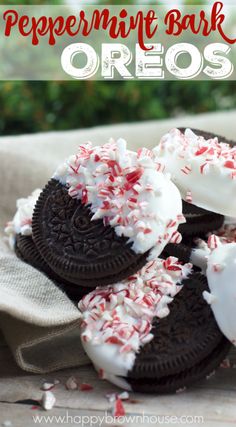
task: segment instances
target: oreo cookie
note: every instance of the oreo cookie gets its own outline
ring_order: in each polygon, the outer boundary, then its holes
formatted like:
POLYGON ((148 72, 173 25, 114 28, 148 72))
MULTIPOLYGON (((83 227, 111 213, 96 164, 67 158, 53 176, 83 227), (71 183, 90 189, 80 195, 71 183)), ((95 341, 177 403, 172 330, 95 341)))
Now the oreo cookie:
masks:
POLYGON ((24 236, 20 234, 17 234, 15 240, 15 252, 18 258, 27 263, 38 270, 42 272, 52 280, 61 290, 67 294, 67 295, 72 301, 77 302, 84 296, 88 293, 89 289, 86 287, 81 287, 75 286, 70 283, 63 280, 57 275, 52 271, 45 261, 41 256, 36 247, 33 241, 32 236, 24 236))
POLYGON ((120 139, 94 148, 91 143, 79 146, 77 154, 70 157, 58 167, 54 175, 42 192, 35 207, 33 218, 33 238, 38 250, 51 269, 62 278, 76 285, 95 287, 114 283, 124 279, 136 272, 146 263, 147 259, 154 259, 160 254, 167 243, 172 240, 179 241, 178 227, 184 220, 180 192, 167 175, 158 170, 151 151, 143 148, 136 152, 126 149, 126 141, 120 139))
POLYGON ((64 280, 79 286, 92 287, 109 284, 124 279, 138 270, 146 263, 149 251, 143 254, 137 254, 131 249, 132 243, 128 243, 128 238, 116 234, 114 228, 110 226, 104 226, 103 220, 91 220, 93 215, 88 205, 84 205, 80 200, 70 197, 67 188, 53 178, 43 190, 39 198, 34 211, 32 228, 33 232, 33 239, 38 250, 44 260, 56 274, 64 280))
POLYGON ((18 258, 34 267, 35 268, 41 271, 42 271, 48 275, 51 271, 44 260, 43 259, 37 249, 33 241, 32 236, 26 236, 19 234, 17 234, 15 238, 15 252, 18 258))
POLYGON ((136 379, 132 378, 128 380, 132 390, 142 393, 155 393, 162 394, 177 393, 184 390, 185 388, 190 387, 196 382, 207 379, 213 374, 214 374, 216 369, 227 355, 231 347, 230 342, 223 336, 221 341, 213 351, 209 355, 196 365, 177 374, 167 376, 156 379, 148 378, 136 379))
POLYGON ((184 236, 196 236, 200 237, 205 234, 209 232, 217 230, 223 226, 224 220, 224 216, 219 214, 202 209, 190 203, 183 201, 183 214, 186 220, 186 223, 180 225, 179 228, 180 233, 184 236))
POLYGON ((183 208, 183 213, 185 217, 189 218, 197 216, 207 215, 211 215, 212 213, 212 212, 205 209, 199 207, 191 203, 189 203, 184 200, 182 200, 183 208))
POLYGON ((210 307, 203 298, 202 293, 208 289, 207 281, 205 277, 199 273, 193 273, 186 279, 189 272, 189 264, 181 265, 176 258, 171 257, 164 260, 157 260, 153 263, 149 263, 136 275, 119 284, 103 289, 97 289, 80 301, 79 307, 81 311, 86 313, 86 321, 82 328, 82 340, 85 350, 97 368, 104 371, 104 378, 118 385, 138 391, 148 391, 148 383, 152 392, 161 390, 161 385, 164 392, 172 391, 203 377, 217 367, 231 345, 224 338, 217 325, 210 307), (113 317, 108 316, 112 309, 113 317), (99 313, 100 305, 104 309, 99 313), (95 321, 95 311, 98 315, 95 321), (103 320, 103 311, 106 316, 103 320))
POLYGON ((194 382, 203 378, 217 368, 229 350, 230 344, 228 340, 224 338, 217 325, 210 307, 205 301, 202 296, 203 292, 208 289, 206 277, 196 272, 186 280, 182 289, 170 305, 170 314, 165 318, 154 322, 153 329, 154 337, 152 341, 143 347, 136 356, 135 362, 133 368, 128 372, 127 381, 131 384, 133 391, 171 392, 184 387, 194 382))
POLYGON ((138 392, 172 392, 185 387, 205 377, 217 368, 229 350, 231 344, 222 334, 218 327, 211 309, 202 294, 208 290, 208 284, 205 276, 199 273, 189 273, 189 264, 181 265, 176 258, 170 257, 164 260, 156 260, 154 264, 148 264, 137 274, 121 284, 117 284, 107 288, 95 290, 82 299, 79 305, 82 314, 81 337, 84 348, 102 377, 121 387, 138 392), (83 313, 86 314, 83 322, 83 313), (103 307, 101 312, 99 306, 103 307))

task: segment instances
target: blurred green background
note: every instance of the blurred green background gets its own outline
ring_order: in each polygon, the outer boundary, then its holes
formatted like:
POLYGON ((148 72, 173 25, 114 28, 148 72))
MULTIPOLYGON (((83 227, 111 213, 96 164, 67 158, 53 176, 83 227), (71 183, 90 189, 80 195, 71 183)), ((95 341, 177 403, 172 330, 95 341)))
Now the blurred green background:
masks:
POLYGON ((194 82, 190 81, 182 82, 171 81, 167 82, 112 81, 108 82, 98 81, 45 82, 44 82, 24 82, 0 82, 0 103, 1 107, 0 122, 0 131, 2 135, 54 130, 62 130, 86 127, 102 124, 145 120, 166 118, 189 113, 199 113, 224 109, 236 108, 236 83, 232 81, 216 82, 208 81, 194 82))
MULTIPOLYGON (((194 114, 225 109, 236 108, 236 81, 150 81, 81 81, 47 82, 0 82, 0 103, 1 107, 0 122, 0 134, 14 134, 43 131, 72 129, 93 126, 101 124, 159 119, 190 113, 194 114)), ((21 0, 20 4, 58 4, 61 0, 49 1, 37 0, 31 1, 21 0)), ((11 4, 19 5, 19 0, 11 0, 11 4)), ((101 1, 102 4, 114 4, 115 2, 101 1)), ((125 4, 133 2, 128 0, 125 4)), ((187 0, 186 3, 194 3, 187 0)))

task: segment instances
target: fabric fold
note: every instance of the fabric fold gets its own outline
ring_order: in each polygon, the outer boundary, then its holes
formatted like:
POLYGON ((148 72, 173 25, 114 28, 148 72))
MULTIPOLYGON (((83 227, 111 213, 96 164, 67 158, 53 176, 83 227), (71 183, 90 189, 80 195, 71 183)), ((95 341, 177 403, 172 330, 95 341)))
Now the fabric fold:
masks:
POLYGON ((18 365, 25 370, 36 373, 45 373, 64 368, 79 366, 90 363, 82 348, 80 340, 79 313, 77 306, 69 300, 67 296, 50 280, 42 273, 21 261, 14 254, 3 252, 0 248, 0 325, 1 329, 18 365))

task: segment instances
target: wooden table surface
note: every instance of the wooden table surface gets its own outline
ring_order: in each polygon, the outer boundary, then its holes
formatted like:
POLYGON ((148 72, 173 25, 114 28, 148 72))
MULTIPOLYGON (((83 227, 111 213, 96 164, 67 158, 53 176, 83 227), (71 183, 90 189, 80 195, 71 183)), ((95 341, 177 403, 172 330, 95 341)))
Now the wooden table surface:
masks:
POLYGON ((124 402, 127 416, 133 415, 135 417, 125 420, 122 425, 107 418, 107 423, 104 418, 105 414, 110 414, 111 405, 105 396, 108 392, 118 391, 119 390, 105 381, 99 380, 91 366, 75 369, 64 370, 48 375, 34 375, 24 372, 17 367, 5 343, 1 341, 0 348, 0 426, 9 427, 30 427, 38 424, 43 427, 50 425, 54 427, 59 425, 74 426, 91 426, 95 427, 114 426, 127 426, 178 425, 197 425, 223 427, 236 426, 236 350, 232 351, 229 356, 230 368, 220 368, 215 375, 205 381, 199 383, 190 389, 174 395, 154 395, 130 394, 131 401, 124 402), (45 411, 33 403, 40 400, 43 392, 40 388, 45 381, 50 382, 55 379, 61 381, 53 390, 56 400, 55 407, 50 411, 45 411), (82 382, 88 382, 95 388, 91 391, 68 391, 65 387, 65 383, 72 374, 82 382), (38 416, 53 416, 50 420, 43 418, 36 423, 33 417, 38 416), (181 418, 173 418, 172 423, 162 417, 167 415, 181 418), (63 417, 57 420, 55 416, 63 417), (191 416, 187 419, 182 417, 191 416))

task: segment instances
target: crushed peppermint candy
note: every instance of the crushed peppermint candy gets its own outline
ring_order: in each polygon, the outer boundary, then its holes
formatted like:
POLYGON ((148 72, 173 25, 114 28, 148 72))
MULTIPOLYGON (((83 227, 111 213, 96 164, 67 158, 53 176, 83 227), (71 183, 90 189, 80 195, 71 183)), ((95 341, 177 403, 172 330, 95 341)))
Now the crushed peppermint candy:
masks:
POLYGON ((51 391, 45 391, 42 396, 41 404, 44 410, 45 408, 46 412, 47 410, 51 410, 55 405, 56 401, 56 399, 54 395, 51 391))
POLYGON ((91 384, 87 383, 81 383, 79 386, 80 391, 92 391, 94 388, 91 384))
POLYGON ((184 166, 181 170, 184 174, 188 175, 192 170, 192 169, 191 165, 188 165, 184 166))
MULTIPOLYGON (((218 230, 217 230, 212 234, 208 233, 207 237, 207 241, 203 240, 204 239, 198 238, 194 239, 195 247, 196 249, 200 249, 205 253, 206 263, 208 258, 212 251, 221 245, 229 244, 232 243, 236 243, 236 218, 234 223, 224 223, 222 227, 218 230)), ((225 263, 219 264, 213 264, 213 268, 215 272, 221 272, 225 267, 225 263)))
POLYGON ((77 390, 78 388, 78 384, 77 379, 73 376, 72 376, 68 378, 65 384, 66 389, 69 390, 77 390))
POLYGON ((122 417, 126 415, 125 409, 121 400, 117 397, 114 403, 113 409, 112 412, 113 417, 116 418, 122 417))
POLYGON ((216 234, 220 240, 220 241, 222 244, 231 243, 236 243, 236 218, 235 220, 235 224, 225 224, 218 230, 213 233, 216 234))
POLYGON ((181 243, 182 239, 182 238, 181 234, 177 231, 175 232, 174 232, 171 238, 170 243, 178 244, 181 243))
POLYGON ((208 244, 209 249, 213 250, 217 248, 221 243, 219 237, 214 234, 211 234, 208 238, 207 244, 208 244))
POLYGON ((183 174, 190 174, 192 171, 192 165, 191 161, 194 157, 198 157, 202 159, 202 163, 200 167, 200 171, 203 175, 206 171, 206 167, 213 165, 213 166, 218 165, 226 170, 227 170, 229 177, 232 178, 232 172, 236 170, 236 146, 231 146, 227 143, 220 142, 217 137, 206 139, 202 136, 199 136, 189 129, 186 129, 184 134, 179 129, 175 128, 161 139, 160 148, 164 148, 166 142, 170 145, 174 143, 174 149, 178 150, 178 155, 186 160, 191 162, 185 165, 181 170, 183 174))
POLYGON ((202 135, 198 135, 188 128, 183 132, 176 128, 171 130, 161 138, 160 143, 153 149, 154 159, 157 163, 165 168, 165 172, 170 173, 173 181, 177 186, 181 193, 183 199, 201 208, 227 216, 236 217, 236 201, 235 197, 236 189, 236 146, 225 142, 221 142, 219 137, 209 137, 202 132, 202 135))
POLYGON ((128 392, 126 391, 123 392, 119 394, 115 393, 107 393, 106 396, 105 396, 110 403, 113 403, 117 398, 121 400, 129 400, 130 397, 128 392))
MULTIPOLYGON (((127 358, 134 359, 135 355, 139 348, 152 340, 154 335, 151 333, 153 317, 163 318, 169 314, 169 310, 168 306, 178 292, 182 289, 181 282, 191 271, 192 264, 183 265, 174 257, 169 257, 165 260, 161 259, 157 259, 148 263, 136 274, 123 281, 105 288, 99 287, 85 296, 79 303, 78 306, 81 313, 81 334, 82 342, 94 345, 107 344, 116 345, 119 354, 127 358)), ((100 377, 104 377, 104 371, 100 369, 99 373, 100 377)))
POLYGON ((41 387, 41 390, 46 391, 53 390, 51 389, 55 388, 55 383, 52 383, 44 382, 41 387))
POLYGON ((126 391, 121 392, 123 393, 118 394, 118 398, 122 400, 129 400, 130 397, 128 392, 126 391))
POLYGON ((76 390, 80 389, 79 390, 84 392, 85 391, 89 391, 93 390, 94 387, 91 384, 87 383, 80 383, 79 385, 79 381, 73 376, 72 376, 68 378, 65 384, 66 389, 72 391, 76 390))
POLYGON ((12 249, 14 248, 16 234, 20 234, 26 236, 32 235, 32 221, 33 211, 36 203, 41 192, 41 189, 36 189, 31 195, 26 198, 22 198, 17 200, 16 204, 17 210, 15 215, 13 219, 7 223, 4 231, 8 236, 9 240, 9 244, 12 249))
POLYGON ((117 235, 129 238, 128 242, 133 242, 132 250, 140 254, 152 249, 149 259, 153 259, 161 253, 165 245, 169 242, 181 223, 185 222, 182 212, 181 196, 178 189, 171 181, 169 175, 161 172, 157 163, 153 158, 153 152, 145 148, 139 149, 137 153, 126 149, 126 140, 118 139, 117 143, 113 140, 102 146, 94 146, 89 142, 79 147, 77 154, 70 157, 63 165, 59 166, 53 177, 59 181, 68 188, 68 194, 73 198, 78 198, 84 204, 88 204, 93 213, 92 220, 103 219, 104 225, 113 226, 117 235))

